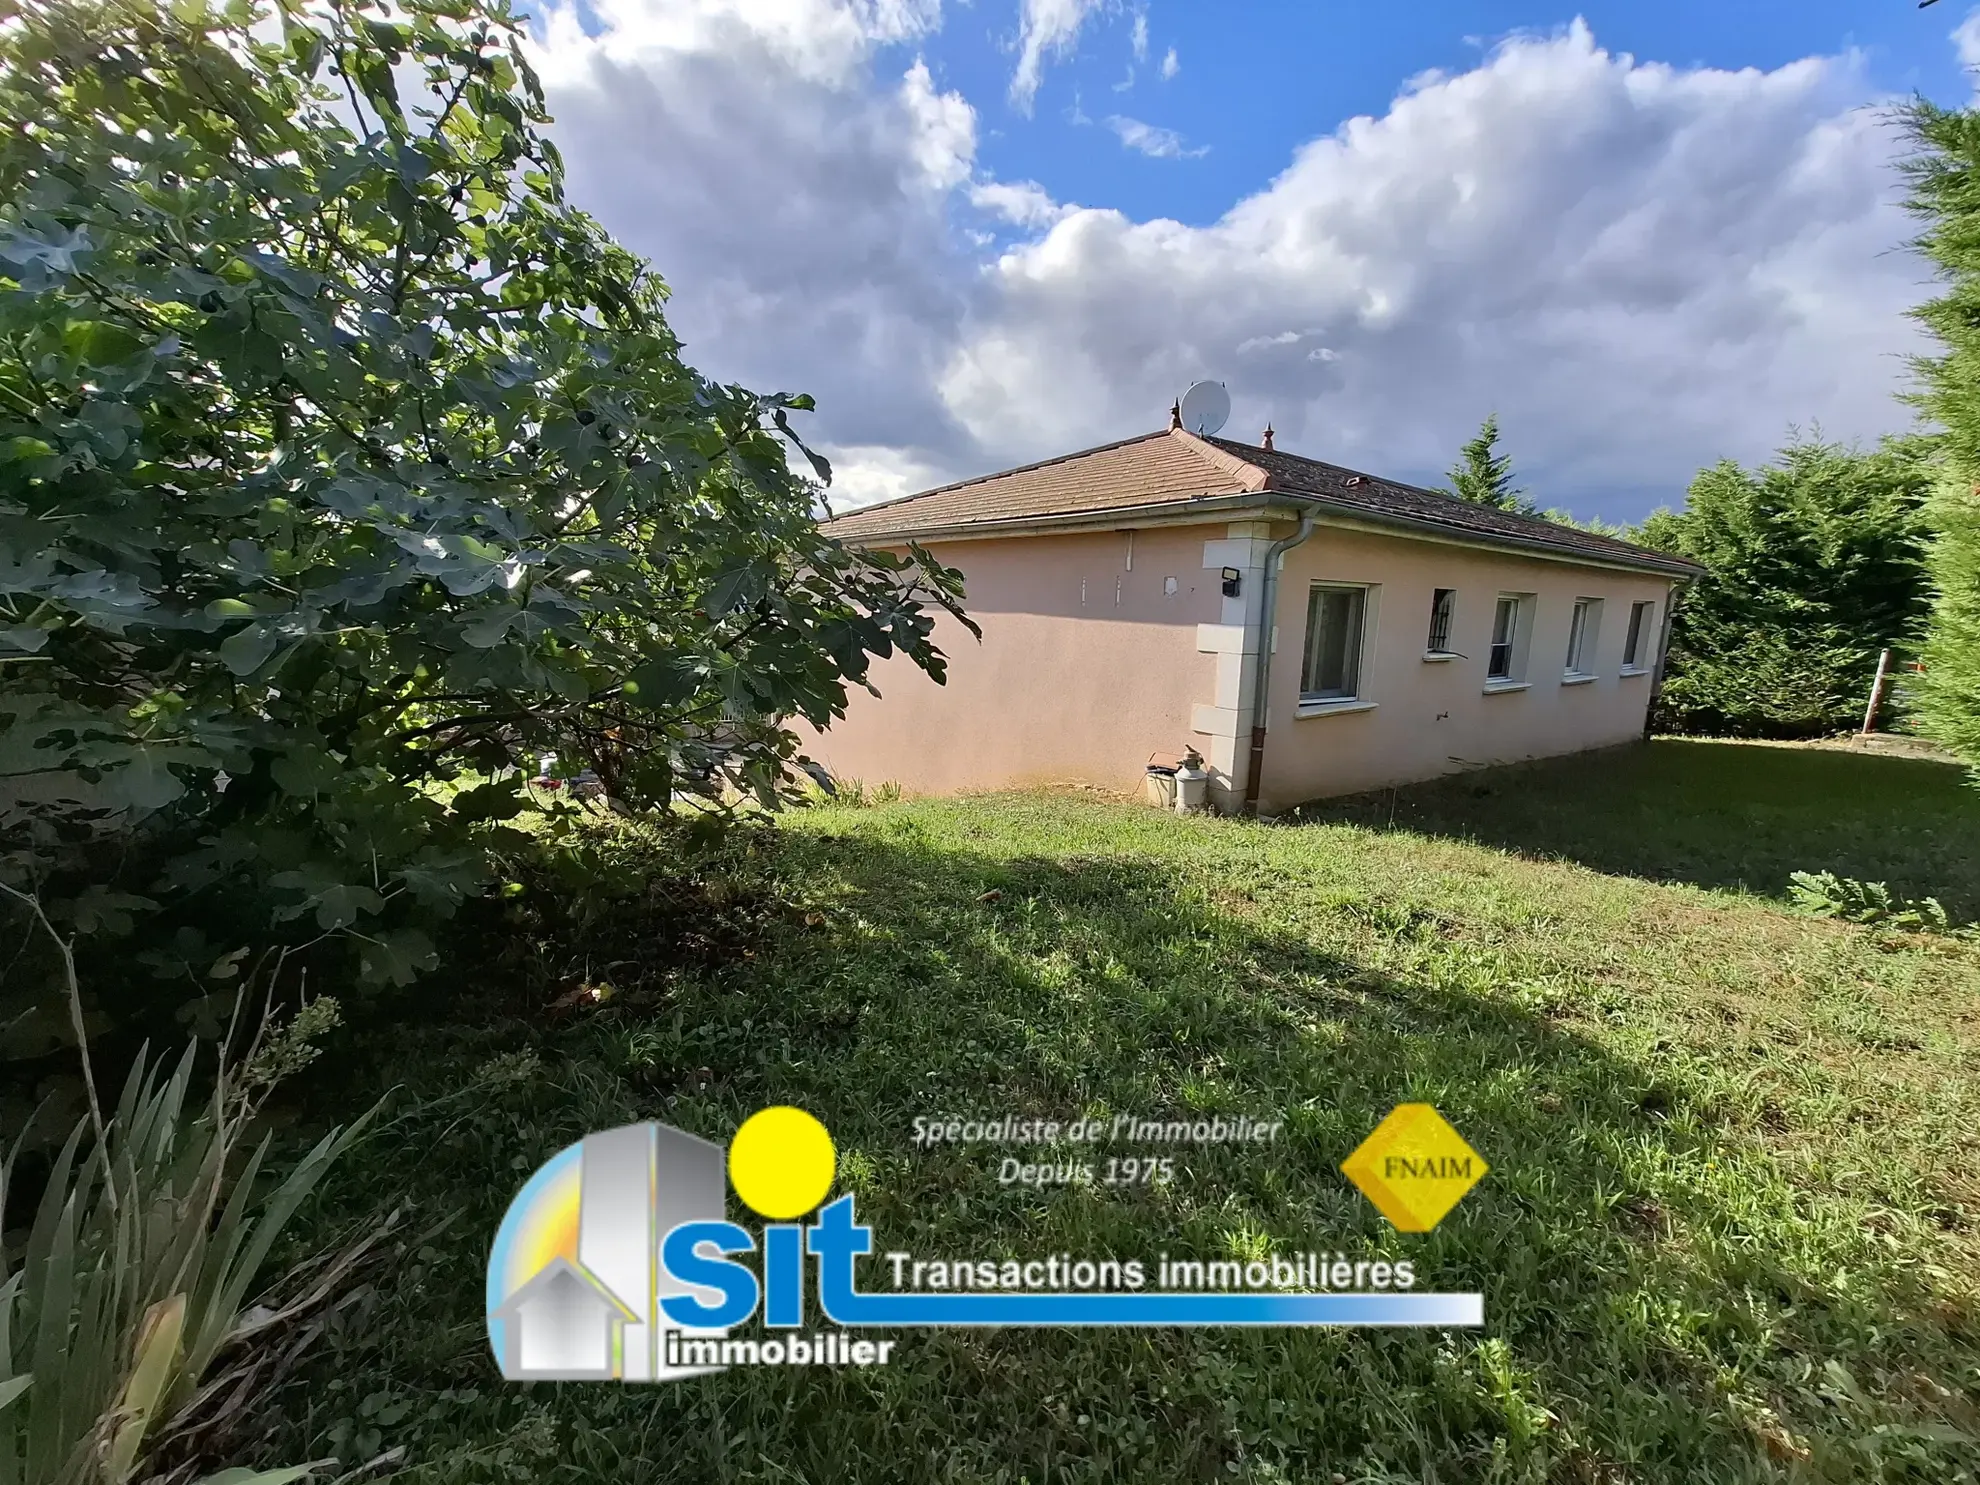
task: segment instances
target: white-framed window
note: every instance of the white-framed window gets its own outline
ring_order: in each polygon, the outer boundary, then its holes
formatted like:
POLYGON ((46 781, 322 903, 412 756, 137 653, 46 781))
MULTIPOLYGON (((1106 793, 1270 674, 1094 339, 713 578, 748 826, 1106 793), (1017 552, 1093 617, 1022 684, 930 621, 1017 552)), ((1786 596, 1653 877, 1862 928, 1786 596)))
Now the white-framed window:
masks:
POLYGON ((1450 640, 1454 615, 1456 590, 1448 588, 1436 588, 1433 592, 1426 648, 1427 654, 1442 655, 1450 653, 1450 640))
POLYGON ((1632 604, 1624 647, 1623 668, 1625 672, 1636 672, 1648 669, 1651 662, 1652 626, 1655 604, 1650 601, 1639 601, 1632 604))
POLYGON ((1314 584, 1310 591, 1301 687, 1301 701, 1348 701, 1360 698, 1362 664, 1369 607, 1369 591, 1364 585, 1314 584))
POLYGON ((1527 594, 1500 594, 1496 600, 1488 659, 1487 680, 1491 683, 1511 684, 1520 680, 1523 672, 1523 651, 1531 605, 1527 594))
POLYGON ((1595 660, 1599 645, 1599 633, 1602 602, 1599 598, 1584 598, 1575 599, 1571 615, 1568 642, 1564 665, 1564 678, 1577 680, 1593 678, 1595 672, 1595 660))

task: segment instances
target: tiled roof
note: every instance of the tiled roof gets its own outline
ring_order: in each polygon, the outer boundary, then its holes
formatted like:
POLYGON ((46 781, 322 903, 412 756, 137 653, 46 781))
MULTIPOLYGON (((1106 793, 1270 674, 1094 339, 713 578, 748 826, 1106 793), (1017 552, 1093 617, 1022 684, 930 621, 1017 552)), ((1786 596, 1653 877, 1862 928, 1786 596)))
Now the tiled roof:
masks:
POLYGON ((1301 456, 1212 437, 1205 441, 1266 471, 1273 491, 1309 494, 1367 514, 1371 519, 1403 520, 1415 525, 1445 527, 1460 533, 1581 554, 1597 559, 1654 565, 1678 572, 1697 571, 1694 565, 1679 558, 1588 531, 1467 501, 1452 495, 1402 484, 1301 456))
POLYGON ((1451 534, 1680 573, 1696 570, 1683 560, 1535 517, 1523 516, 1279 451, 1170 429, 1032 464, 853 511, 825 522, 826 533, 851 541, 917 537, 1091 513, 1167 505, 1213 497, 1240 497, 1246 505, 1297 504, 1303 495, 1378 523, 1447 530, 1451 534))
POLYGON ((969 480, 850 512, 825 523, 829 534, 850 540, 882 535, 905 535, 962 525, 1167 502, 1212 494, 1234 494, 1264 489, 1266 476, 1239 458, 1231 458, 1204 441, 1158 432, 969 480))

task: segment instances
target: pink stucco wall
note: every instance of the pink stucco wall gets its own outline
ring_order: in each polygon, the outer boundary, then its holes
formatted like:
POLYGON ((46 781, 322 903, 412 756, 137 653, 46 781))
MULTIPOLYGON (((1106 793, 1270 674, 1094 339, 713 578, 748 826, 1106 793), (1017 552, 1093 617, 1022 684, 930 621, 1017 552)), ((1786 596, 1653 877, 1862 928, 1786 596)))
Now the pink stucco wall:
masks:
POLYGON ((911 792, 936 793, 1072 780, 1133 789, 1152 751, 1175 755, 1191 743, 1190 708, 1213 690, 1215 657, 1196 650, 1196 626, 1219 615, 1218 573, 1201 565, 1205 527, 1175 527, 929 544, 932 556, 966 574, 965 609, 984 631, 981 643, 944 615, 936 636, 949 661, 947 684, 939 686, 900 656, 877 664, 872 677, 882 700, 854 690, 845 717, 820 736, 800 727, 808 752, 838 778, 898 784, 911 792))
POLYGON ((1652 664, 1672 584, 1666 578, 1324 527, 1286 556, 1278 587, 1278 643, 1272 660, 1270 721, 1259 805, 1269 813, 1314 798, 1424 779, 1455 770, 1583 750, 1629 741, 1641 734, 1653 677, 1620 674, 1631 603, 1654 601, 1646 664, 1652 664), (1307 600, 1315 581, 1370 585, 1374 622, 1366 638, 1359 692, 1375 709, 1298 716, 1307 600), (1502 591, 1534 594, 1523 690, 1486 692, 1486 670, 1494 605, 1502 591), (1570 621, 1576 598, 1603 599, 1591 682, 1562 685, 1570 621), (1434 588, 1457 590, 1450 647, 1469 658, 1432 662, 1424 658, 1434 588))
MULTIPOLYGON (((984 631, 981 643, 944 616, 936 636, 949 658, 948 684, 940 687, 899 656, 874 667, 880 699, 855 690, 846 717, 822 735, 805 733, 806 751, 837 777, 932 794, 1072 780, 1133 790, 1151 753, 1173 756, 1193 743, 1212 761, 1214 799, 1230 808, 1241 798, 1249 735, 1250 658, 1235 652, 1260 571, 1247 567, 1243 597, 1222 596, 1217 563, 1261 562, 1266 538, 1291 534, 1292 526, 1219 523, 939 543, 932 554, 966 574, 965 607, 984 631)), ((1310 799, 1426 779, 1448 772, 1616 744, 1641 735, 1671 583, 1667 578, 1324 525, 1288 555, 1280 576, 1261 811, 1274 813, 1310 799), (1300 701, 1307 598, 1314 582, 1366 585, 1370 596, 1358 691, 1362 709, 1316 709, 1300 701), (1523 690, 1487 690, 1486 671, 1494 604, 1503 591, 1530 595, 1523 690), (1603 600, 1590 681, 1563 685, 1570 619, 1576 598, 1603 600), (1424 659, 1433 589, 1457 591, 1450 646, 1466 658, 1424 659), (1630 605, 1652 601, 1642 675, 1620 673, 1630 605)))

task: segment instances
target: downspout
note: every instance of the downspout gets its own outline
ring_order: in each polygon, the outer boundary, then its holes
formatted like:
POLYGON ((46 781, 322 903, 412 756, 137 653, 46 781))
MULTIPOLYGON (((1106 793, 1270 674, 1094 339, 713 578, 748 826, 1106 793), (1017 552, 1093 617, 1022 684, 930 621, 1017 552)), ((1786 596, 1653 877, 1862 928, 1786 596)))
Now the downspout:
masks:
POLYGON ((1269 704, 1269 672, 1275 627, 1278 575, 1282 555, 1306 541, 1313 534, 1320 512, 1309 508, 1301 517, 1299 526, 1295 533, 1274 543, 1268 550, 1263 571, 1260 599, 1260 635, 1254 663, 1253 694, 1248 766, 1243 805, 1245 814, 1255 813, 1261 785, 1269 704))

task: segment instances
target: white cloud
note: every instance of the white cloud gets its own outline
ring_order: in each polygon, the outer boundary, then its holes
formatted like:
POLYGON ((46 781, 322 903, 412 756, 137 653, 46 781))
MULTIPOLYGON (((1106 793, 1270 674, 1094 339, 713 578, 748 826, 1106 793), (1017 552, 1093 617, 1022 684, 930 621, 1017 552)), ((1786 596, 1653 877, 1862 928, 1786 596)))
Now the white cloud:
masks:
POLYGON ((834 478, 827 495, 830 507, 835 513, 885 500, 900 498, 965 476, 938 462, 932 462, 909 451, 882 445, 850 447, 827 445, 818 450, 832 462, 834 478))
POLYGON ((1030 181, 1011 183, 984 181, 972 186, 969 193, 971 204, 1014 225, 1030 228, 1050 226, 1079 208, 1058 204, 1042 186, 1030 181))
POLYGON ((908 140, 910 152, 921 167, 927 184, 936 191, 946 191, 968 180, 972 172, 975 152, 975 112, 959 93, 937 93, 930 70, 919 57, 903 78, 898 97, 910 121, 908 140))
POLYGON ((1085 209, 1001 256, 942 377, 944 399, 981 445, 1014 462, 1156 425, 1176 390, 1200 375, 1228 379, 1242 425, 1275 423, 1283 446, 1407 477, 1432 478, 1487 411, 1497 408, 1521 471, 1547 503, 1630 514, 1677 496, 1696 468, 1719 457, 1762 458, 1793 421, 1845 438, 1871 436, 1907 421, 1893 397, 1918 338, 1903 312, 1924 293, 1925 272, 1900 246, 1912 232, 1890 162, 1894 144, 1850 59, 1801 61, 1771 72, 1673 68, 1604 52, 1579 23, 1554 37, 1519 37, 1469 72, 1416 79, 1382 118, 1359 118, 1302 148, 1275 182, 1204 227, 1085 209), (1325 343, 1286 336, 1288 318, 1325 343))
POLYGON ((1956 53, 1961 63, 1968 68, 1980 68, 1980 6, 1970 11, 1950 35, 1955 45, 1956 53))
POLYGON ((559 63, 578 63, 601 52, 626 60, 692 55, 716 55, 732 49, 741 38, 809 81, 847 82, 853 78, 876 44, 911 40, 940 28, 940 0, 598 0, 587 7, 598 23, 597 38, 586 38, 575 0, 551 0, 543 9, 541 60, 547 65, 546 80, 562 79, 559 63))
POLYGON ((1171 80, 1180 72, 1180 64, 1177 49, 1172 45, 1167 51, 1160 66, 1160 76, 1165 81, 1171 80))
POLYGON ((667 311, 692 363, 711 375, 768 390, 813 391, 826 409, 803 421, 807 437, 826 443, 938 450, 969 447, 934 388, 979 277, 974 252, 951 228, 951 204, 974 171, 976 114, 958 93, 943 89, 924 62, 888 48, 913 43, 940 19, 937 6, 902 0, 596 0, 597 32, 587 37, 572 8, 553 4, 536 23, 531 58, 545 79, 573 198, 658 269, 676 293, 667 311))
POLYGON ((1145 7, 1138 7, 1134 14, 1131 36, 1131 57, 1124 78, 1112 87, 1116 93, 1130 91, 1135 84, 1139 64, 1146 61, 1149 45, 1149 36, 1147 16, 1145 7))
MULTIPOLYGON (((1320 333, 1316 331, 1285 331, 1277 334, 1254 336, 1239 342, 1234 351, 1240 357, 1262 353, 1280 353, 1286 348, 1314 338, 1320 333)), ((1305 360, 1312 362, 1331 362, 1339 359, 1339 353, 1323 344, 1305 350, 1305 360)))
MULTIPOLYGON (((1921 337, 1902 312, 1929 292, 1930 274, 1901 246, 1914 232, 1891 161, 1898 148, 1852 58, 1809 59, 1770 71, 1674 67, 1603 52, 1585 27, 1513 39, 1465 71, 1414 78, 1388 108, 1295 149, 1278 178, 1210 221, 1192 225, 1058 203, 1049 182, 990 180, 978 167, 976 110, 912 51, 941 17, 934 0, 599 0, 593 37, 561 6, 539 20, 537 49, 575 197, 676 288, 669 314, 697 367, 765 389, 814 391, 822 402, 806 433, 840 464, 835 502, 882 497, 1160 426, 1177 391, 1203 375, 1229 382, 1237 437, 1274 422, 1281 446, 1400 476, 1434 480, 1487 410, 1498 409, 1523 480, 1544 503, 1625 516, 1677 497, 1696 468, 1719 457, 1762 458, 1793 422, 1848 439, 1903 426, 1910 415, 1891 398, 1921 337)), ((1099 3, 1026 0, 1037 70, 1099 3)), ((1143 143, 1184 151, 1168 132, 1120 118, 1143 143)))
POLYGON ((1173 130, 1148 124, 1132 118, 1116 115, 1107 119, 1107 126, 1114 131, 1126 148, 1157 158, 1196 158, 1208 153, 1208 147, 1186 148, 1182 136, 1173 130))
POLYGON ((1029 116, 1048 59, 1070 54, 1088 17, 1101 8, 1105 0, 1021 0, 1020 17, 1019 58, 1009 90, 1011 103, 1029 116))

